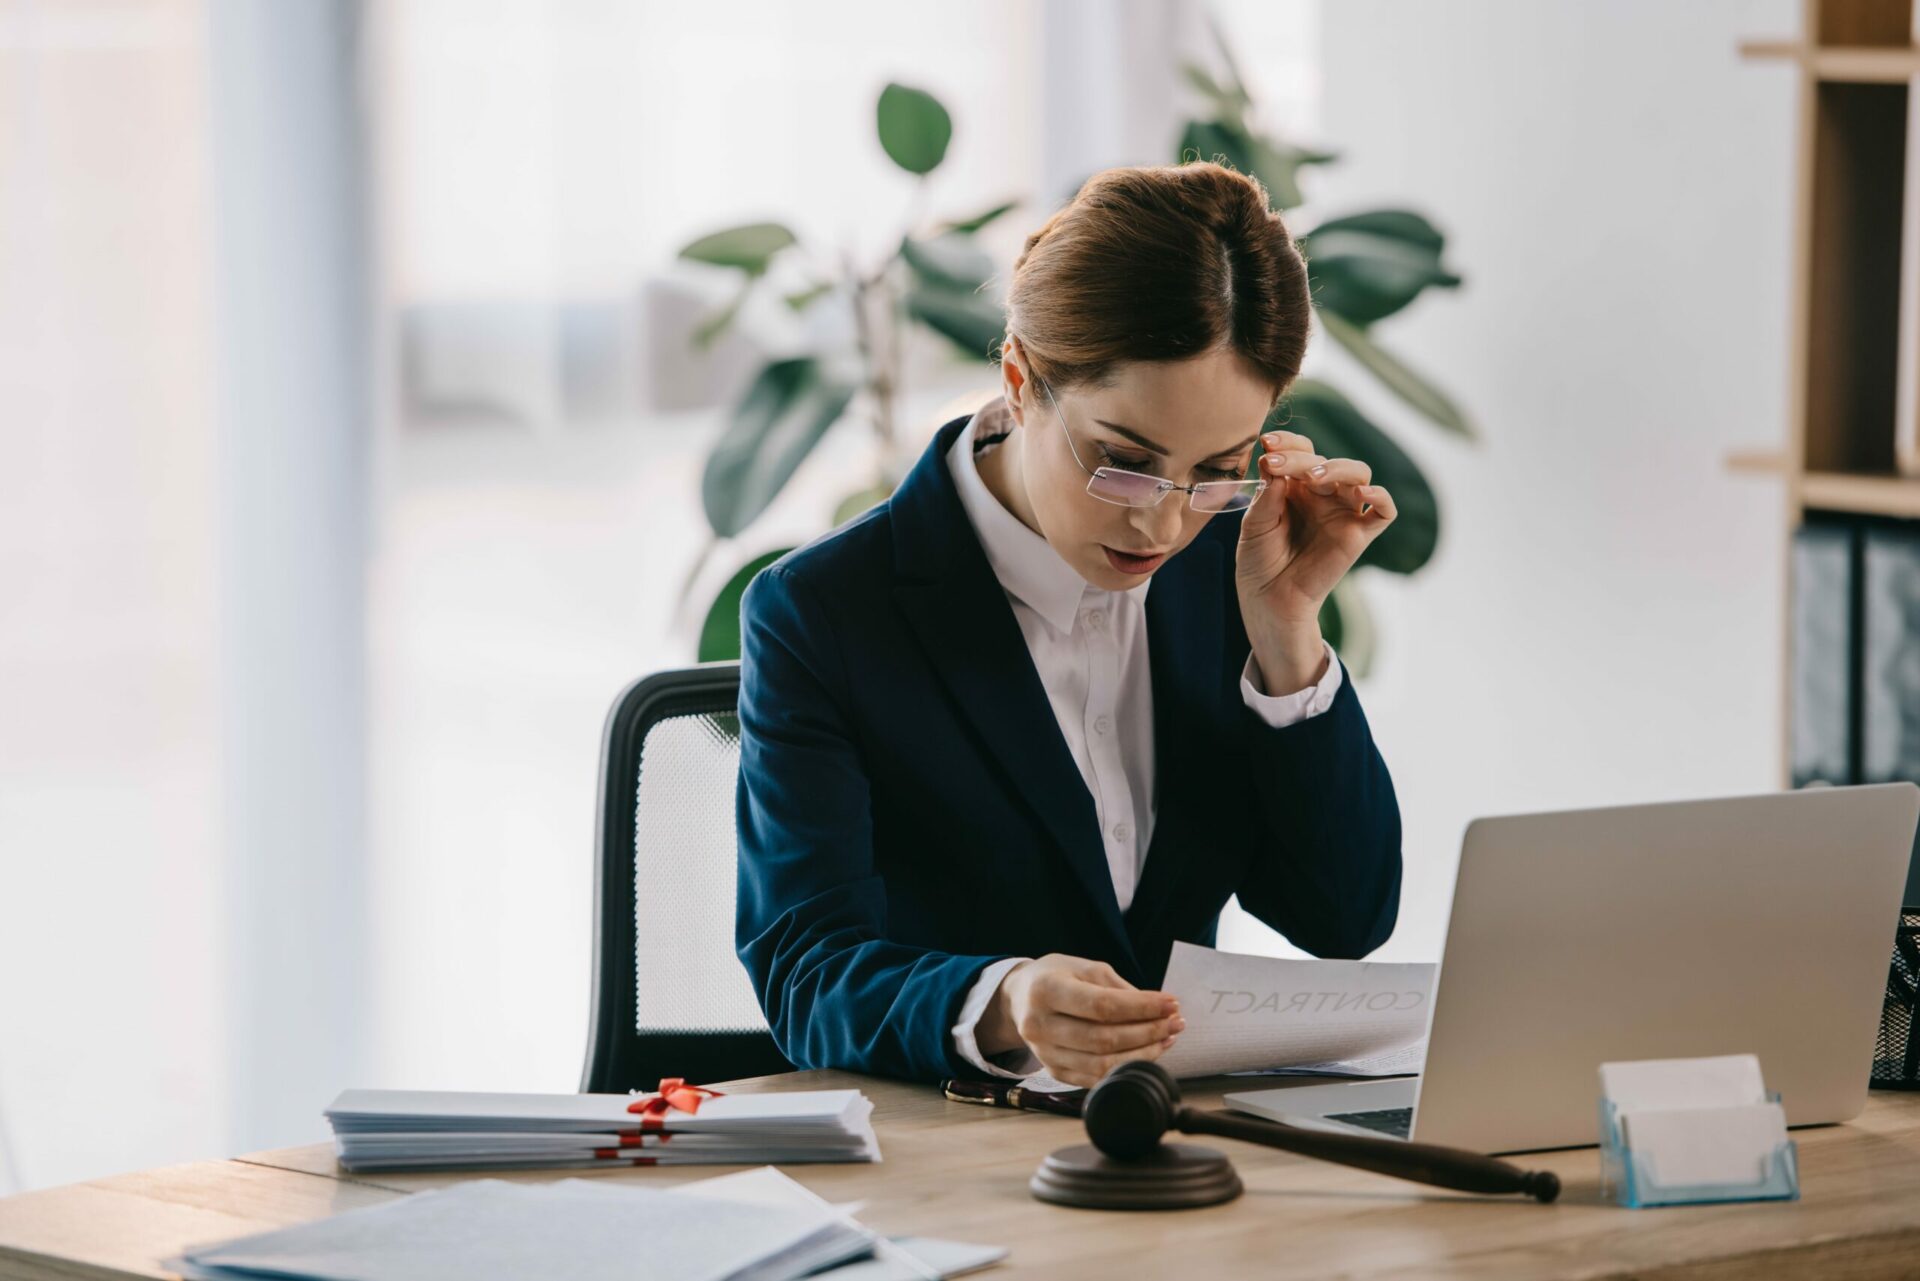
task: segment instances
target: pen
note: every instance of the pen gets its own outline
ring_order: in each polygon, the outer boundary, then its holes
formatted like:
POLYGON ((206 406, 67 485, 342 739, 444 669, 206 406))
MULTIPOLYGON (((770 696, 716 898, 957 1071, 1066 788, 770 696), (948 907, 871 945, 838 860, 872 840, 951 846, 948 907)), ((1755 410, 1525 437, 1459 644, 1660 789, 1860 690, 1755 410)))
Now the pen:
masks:
POLYGON ((1082 1113, 1082 1104, 1087 1092, 1084 1088, 1066 1092, 1034 1090, 1012 1081, 988 1081, 947 1079, 940 1082, 945 1098, 958 1102, 1044 1112, 1078 1118, 1082 1113))

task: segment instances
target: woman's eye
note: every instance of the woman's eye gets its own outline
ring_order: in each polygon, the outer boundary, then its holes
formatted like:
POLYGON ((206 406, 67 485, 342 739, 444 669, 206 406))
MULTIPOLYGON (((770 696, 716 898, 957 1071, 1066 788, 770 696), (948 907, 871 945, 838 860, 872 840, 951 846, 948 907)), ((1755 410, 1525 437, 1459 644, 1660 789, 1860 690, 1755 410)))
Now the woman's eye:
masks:
MULTIPOLYGON (((1153 473, 1153 461, 1150 457, 1131 458, 1117 455, 1102 444, 1099 451, 1104 465, 1145 473, 1153 473)), ((1242 480, 1245 475, 1245 469, 1233 469, 1202 465, 1195 469, 1203 480, 1242 480)))
POLYGON ((1134 459, 1121 457, 1102 447, 1101 452, 1105 464, 1129 470, 1140 471, 1149 471, 1151 467, 1151 460, 1147 458, 1134 459))

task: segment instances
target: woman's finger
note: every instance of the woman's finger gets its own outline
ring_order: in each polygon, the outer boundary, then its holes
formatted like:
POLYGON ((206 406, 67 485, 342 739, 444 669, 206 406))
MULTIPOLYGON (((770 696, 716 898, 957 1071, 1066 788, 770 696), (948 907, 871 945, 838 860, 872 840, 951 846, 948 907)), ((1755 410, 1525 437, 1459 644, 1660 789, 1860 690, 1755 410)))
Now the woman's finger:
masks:
POLYGON ((1313 452, 1314 448, 1312 441, 1304 435, 1282 429, 1277 429, 1263 434, 1262 439, 1263 448, 1269 452, 1295 451, 1302 452, 1313 452))
POLYGON ((1370 505, 1372 510, 1366 514, 1379 517, 1385 522, 1390 522, 1397 514, 1397 509, 1390 494, 1384 487, 1368 485, 1357 488, 1356 492, 1362 505, 1370 505))
POLYGON ((1068 1084, 1089 1087, 1099 1083, 1113 1068, 1130 1061, 1155 1059, 1172 1046, 1174 1037, 1155 1044, 1116 1054, 1092 1054, 1065 1047, 1034 1047, 1051 1075, 1068 1084))
POLYGON ((1030 1042, 1038 1041, 1090 1053, 1118 1053, 1151 1045, 1183 1030, 1186 1022, 1177 1014, 1162 1018, 1126 1023, 1099 1023, 1055 1012, 1041 1014, 1033 1030, 1020 1029, 1022 1037, 1030 1042))
POLYGON ((1045 982, 1044 991, 1040 992, 1043 1008, 1099 1023, 1125 1023, 1162 1017, 1174 1013, 1178 1002, 1161 992, 1100 986, 1072 976, 1061 975, 1056 982, 1045 982))
POLYGON ((1311 468, 1327 463, 1326 459, 1309 451, 1287 451, 1265 454, 1262 458, 1263 473, 1271 479, 1277 479, 1283 476, 1310 479, 1311 468))
POLYGON ((1336 487, 1365 486, 1371 483, 1372 473, 1369 465, 1357 459, 1335 458, 1326 461, 1324 474, 1315 479, 1309 472, 1308 485, 1316 493, 1328 494, 1336 492, 1336 487))

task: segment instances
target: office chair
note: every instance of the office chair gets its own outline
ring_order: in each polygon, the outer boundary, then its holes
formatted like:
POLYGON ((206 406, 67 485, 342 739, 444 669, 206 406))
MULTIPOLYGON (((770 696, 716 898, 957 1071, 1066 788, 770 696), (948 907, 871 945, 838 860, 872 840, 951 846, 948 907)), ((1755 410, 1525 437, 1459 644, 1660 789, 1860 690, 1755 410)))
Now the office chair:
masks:
POLYGON ((609 712, 603 736, 599 790, 593 1000, 582 1092, 618 1093, 633 1089, 654 1090, 662 1076, 678 1076, 697 1084, 791 1070, 776 1046, 744 967, 733 950, 737 854, 735 803, 739 752, 738 662, 714 662, 645 676, 622 691, 609 712))

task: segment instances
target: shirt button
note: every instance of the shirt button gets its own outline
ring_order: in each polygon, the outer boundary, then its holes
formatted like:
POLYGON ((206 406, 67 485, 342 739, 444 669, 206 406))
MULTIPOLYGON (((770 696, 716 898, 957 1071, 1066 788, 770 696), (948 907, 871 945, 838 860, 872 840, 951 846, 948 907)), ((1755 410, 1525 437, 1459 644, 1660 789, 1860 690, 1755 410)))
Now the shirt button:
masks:
POLYGON ((1106 619, 1105 611, 1096 609, 1089 614, 1088 619, 1089 624, 1096 628, 1100 628, 1104 626, 1106 619))
POLYGON ((1131 833, 1131 827, 1124 821, 1116 824, 1112 829, 1113 835, 1117 840, 1124 841, 1129 840, 1131 833))
POLYGON ((1112 725, 1111 718, 1105 715, 1098 716, 1094 723, 1094 727, 1097 733, 1101 735, 1106 735, 1111 731, 1112 725))

